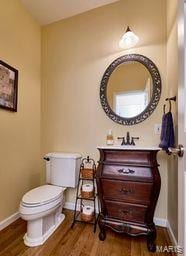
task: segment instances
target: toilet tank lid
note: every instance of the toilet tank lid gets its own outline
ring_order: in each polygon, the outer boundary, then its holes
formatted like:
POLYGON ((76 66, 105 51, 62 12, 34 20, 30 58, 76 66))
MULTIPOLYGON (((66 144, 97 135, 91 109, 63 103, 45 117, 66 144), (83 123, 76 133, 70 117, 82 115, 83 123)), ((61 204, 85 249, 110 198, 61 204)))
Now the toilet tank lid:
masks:
POLYGON ((67 159, 65 158, 76 159, 80 159, 82 156, 78 153, 71 153, 57 152, 53 152, 46 154, 46 157, 60 158, 67 159))

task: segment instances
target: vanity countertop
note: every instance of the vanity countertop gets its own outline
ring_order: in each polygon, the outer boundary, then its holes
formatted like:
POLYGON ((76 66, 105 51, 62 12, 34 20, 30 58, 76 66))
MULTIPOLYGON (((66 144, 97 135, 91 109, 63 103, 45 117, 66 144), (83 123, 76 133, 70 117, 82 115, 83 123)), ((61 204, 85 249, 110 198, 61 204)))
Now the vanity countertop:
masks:
POLYGON ((96 148, 101 149, 109 149, 113 150, 111 149, 116 150, 134 150, 139 151, 137 150, 141 151, 140 150, 160 151, 161 149, 161 148, 153 146, 154 147, 136 146, 128 146, 114 145, 110 146, 107 145, 103 146, 99 146, 96 148))

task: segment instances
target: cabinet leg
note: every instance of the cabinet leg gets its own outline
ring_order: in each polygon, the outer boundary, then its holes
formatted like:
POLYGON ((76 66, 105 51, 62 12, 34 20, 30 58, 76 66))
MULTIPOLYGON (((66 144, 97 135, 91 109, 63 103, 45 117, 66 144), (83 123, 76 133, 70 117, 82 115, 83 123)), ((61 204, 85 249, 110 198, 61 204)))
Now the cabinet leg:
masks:
POLYGON ((106 237, 106 233, 105 230, 100 230, 99 237, 100 240, 103 241, 104 241, 106 237))
POLYGON ((154 224, 151 228, 150 226, 150 230, 149 233, 147 237, 147 247, 150 252, 156 252, 156 244, 155 242, 157 234, 156 231, 155 225, 154 224))
POLYGON ((73 228, 75 223, 75 221, 73 221, 72 225, 71 223, 71 228, 73 228))
POLYGON ((99 239, 102 241, 104 241, 106 237, 106 233, 104 225, 99 223, 100 232, 99 233, 99 239))

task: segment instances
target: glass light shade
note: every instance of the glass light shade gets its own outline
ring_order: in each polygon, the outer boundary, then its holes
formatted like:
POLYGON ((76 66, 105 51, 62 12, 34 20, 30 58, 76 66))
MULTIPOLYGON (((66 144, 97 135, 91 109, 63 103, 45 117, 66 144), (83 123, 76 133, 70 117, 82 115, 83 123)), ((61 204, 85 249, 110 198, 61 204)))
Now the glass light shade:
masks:
POLYGON ((130 48, 135 46, 139 41, 139 40, 138 36, 134 34, 135 33, 131 31, 129 27, 128 27, 126 32, 125 33, 122 37, 119 43, 119 46, 122 48, 130 48))

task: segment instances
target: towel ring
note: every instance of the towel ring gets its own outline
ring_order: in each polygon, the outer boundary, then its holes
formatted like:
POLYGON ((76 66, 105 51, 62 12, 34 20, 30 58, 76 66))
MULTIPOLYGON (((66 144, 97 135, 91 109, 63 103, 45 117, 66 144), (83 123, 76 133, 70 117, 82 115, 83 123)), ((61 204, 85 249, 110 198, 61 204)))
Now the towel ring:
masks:
MULTIPOLYGON (((172 109, 171 100, 168 99, 169 103, 169 111, 170 113, 172 109)), ((164 114, 165 114, 166 106, 166 104, 164 104, 163 109, 164 114)))
POLYGON ((163 113, 165 114, 166 103, 165 105, 164 103, 163 108, 163 113))

